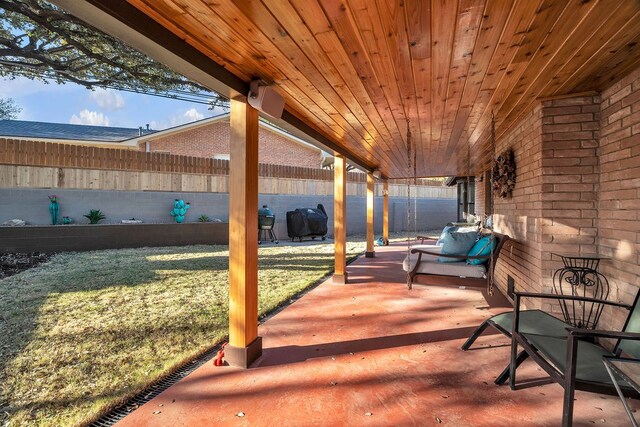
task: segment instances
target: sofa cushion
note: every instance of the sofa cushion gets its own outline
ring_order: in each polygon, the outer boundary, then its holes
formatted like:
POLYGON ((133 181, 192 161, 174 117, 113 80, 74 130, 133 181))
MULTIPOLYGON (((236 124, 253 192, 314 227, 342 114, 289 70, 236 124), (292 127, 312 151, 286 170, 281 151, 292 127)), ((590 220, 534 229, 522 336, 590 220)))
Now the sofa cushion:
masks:
POLYGON ((439 262, 421 262, 416 272, 422 274, 441 275, 459 277, 480 278, 484 278, 486 273, 486 269, 484 265, 469 265, 464 261, 459 262, 449 262, 445 263, 439 262))
POLYGON ((441 246, 443 245, 445 237, 447 233, 456 232, 473 232, 477 233, 479 231, 479 227, 475 226, 464 226, 448 225, 443 228, 442 232, 435 245, 441 246))
MULTIPOLYGON (((444 242, 442 246, 441 254, 456 255, 467 255, 477 240, 477 232, 457 232, 449 232, 445 235, 444 242)), ((460 262, 460 259, 453 258, 439 257, 438 261, 443 263, 456 262, 460 262)))
POLYGON ((443 245, 446 234, 453 231, 457 231, 459 227, 448 225, 444 227, 440 236, 436 243, 437 246, 441 246, 443 245))
MULTIPOLYGON (((403 260, 403 267, 404 271, 408 272, 413 270, 417 261, 419 254, 410 254, 403 260)), ((442 248, 441 246, 433 245, 415 245, 410 248, 415 249, 421 249, 430 252, 439 253, 442 248)), ((421 262, 436 262, 438 257, 437 256, 422 254, 421 262)))
MULTIPOLYGON (((437 275, 442 275, 458 277, 485 278, 486 270, 485 265, 468 265, 464 260, 452 263, 441 263, 437 261, 439 257, 435 255, 422 254, 420 265, 417 270, 417 273, 437 275)), ((412 271, 416 264, 419 254, 410 254, 403 260, 403 270, 407 272, 412 271)), ((443 247, 434 245, 414 245, 411 249, 421 249, 429 252, 440 253, 443 247)))
MULTIPOLYGON (((491 236, 484 236, 477 241, 471 249, 468 254, 470 256, 488 256, 495 247, 495 239, 491 236)), ((486 263, 488 261, 485 259, 467 259, 466 263, 473 265, 477 265, 486 263)))

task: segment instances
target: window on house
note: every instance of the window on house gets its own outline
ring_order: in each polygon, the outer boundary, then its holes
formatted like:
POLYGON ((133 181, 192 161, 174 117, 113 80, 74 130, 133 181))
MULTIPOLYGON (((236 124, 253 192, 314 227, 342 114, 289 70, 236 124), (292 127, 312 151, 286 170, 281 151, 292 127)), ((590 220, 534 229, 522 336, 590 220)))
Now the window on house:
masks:
POLYGON ((469 177, 467 178, 460 178, 457 183, 458 216, 458 222, 465 222, 472 220, 471 216, 475 214, 475 184, 474 177, 469 177))
POLYGON ((215 160, 230 160, 230 154, 217 154, 213 156, 214 161, 215 160))

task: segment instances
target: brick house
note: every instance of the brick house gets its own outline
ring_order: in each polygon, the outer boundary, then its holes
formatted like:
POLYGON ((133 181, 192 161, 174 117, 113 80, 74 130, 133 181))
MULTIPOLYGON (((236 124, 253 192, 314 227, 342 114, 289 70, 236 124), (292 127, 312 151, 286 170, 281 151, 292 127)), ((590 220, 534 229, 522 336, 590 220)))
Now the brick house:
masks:
MULTIPOLYGON (((608 259, 599 267, 611 283, 616 299, 632 301, 640 282, 638 259, 638 222, 640 165, 640 68, 600 92, 571 95, 542 100, 505 135, 495 141, 495 154, 509 148, 514 151, 517 178, 515 187, 510 198, 491 198, 487 170, 475 170, 475 214, 480 217, 493 213, 495 228, 512 236, 515 244, 496 267, 497 285, 505 292, 509 276, 513 277, 519 288, 537 292, 547 292, 551 289, 553 272, 562 263, 554 253, 571 253, 586 256, 598 255, 608 259)), ((605 310, 603 325, 616 325, 623 321, 622 312, 615 319, 605 310)))
MULTIPOLYGON (((160 131, 130 140, 126 144, 136 144, 140 150, 150 152, 158 152, 198 157, 225 159, 229 159, 230 127, 230 116, 228 113, 160 131)), ((320 168, 322 161, 322 150, 264 121, 260 121, 259 132, 259 162, 268 164, 291 165, 312 168, 320 168)))

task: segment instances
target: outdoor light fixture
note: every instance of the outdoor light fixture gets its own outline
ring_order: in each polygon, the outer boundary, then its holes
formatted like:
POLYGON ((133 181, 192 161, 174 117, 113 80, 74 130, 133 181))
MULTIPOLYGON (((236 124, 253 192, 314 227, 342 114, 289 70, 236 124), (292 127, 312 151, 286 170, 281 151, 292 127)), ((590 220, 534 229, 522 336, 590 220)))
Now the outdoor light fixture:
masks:
POLYGON ((372 172, 373 177, 377 179, 380 179, 382 175, 381 176, 381 172, 377 169, 372 172))

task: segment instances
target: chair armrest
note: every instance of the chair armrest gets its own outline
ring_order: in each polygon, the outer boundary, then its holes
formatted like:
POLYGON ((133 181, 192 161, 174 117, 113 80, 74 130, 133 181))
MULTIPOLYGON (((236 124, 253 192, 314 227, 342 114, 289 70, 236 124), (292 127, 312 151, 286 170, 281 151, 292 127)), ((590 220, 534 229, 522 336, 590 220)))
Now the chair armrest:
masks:
POLYGON ((420 239, 423 244, 424 242, 424 240, 437 240, 432 237, 423 235, 417 235, 415 240, 420 239))
POLYGON ((627 304, 612 301, 580 296, 566 295, 543 293, 519 292, 514 292, 514 294, 520 297, 536 298, 543 299, 549 299, 572 300, 599 303, 612 306, 625 308, 629 310, 631 309, 631 306, 627 304))
POLYGON ((640 333, 632 332, 611 331, 607 330, 594 330, 575 328, 566 328, 570 334, 579 337, 593 337, 606 338, 621 339, 636 340, 640 340, 640 333))
POLYGON ((417 253, 442 257, 448 258, 467 259, 489 259, 491 255, 483 256, 458 255, 436 253, 438 252, 432 252, 423 250, 423 249, 416 248, 411 250, 412 255, 413 254, 417 253))

